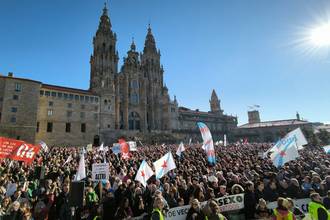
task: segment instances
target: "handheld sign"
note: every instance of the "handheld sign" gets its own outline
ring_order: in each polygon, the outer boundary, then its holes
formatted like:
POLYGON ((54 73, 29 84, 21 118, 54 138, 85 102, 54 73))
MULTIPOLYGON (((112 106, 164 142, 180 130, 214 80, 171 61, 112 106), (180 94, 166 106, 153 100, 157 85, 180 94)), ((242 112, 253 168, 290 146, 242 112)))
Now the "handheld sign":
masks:
POLYGON ((117 155, 118 154, 121 152, 121 147, 119 143, 114 143, 112 148, 111 148, 113 153, 117 155))
POLYGON ((93 164, 92 165, 92 180, 95 181, 108 180, 109 178, 109 163, 95 163, 93 164))
POLYGON ((88 152, 92 151, 93 147, 92 149, 92 144, 88 144, 87 146, 87 150, 88 152))

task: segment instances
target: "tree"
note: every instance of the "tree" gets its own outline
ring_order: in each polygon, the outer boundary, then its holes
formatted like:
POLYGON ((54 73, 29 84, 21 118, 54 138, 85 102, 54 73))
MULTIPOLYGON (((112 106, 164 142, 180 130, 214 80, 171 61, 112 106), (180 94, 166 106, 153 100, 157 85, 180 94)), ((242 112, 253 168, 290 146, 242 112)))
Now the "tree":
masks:
POLYGON ((314 134, 313 130, 307 129, 306 128, 302 128, 302 131, 306 138, 309 144, 314 145, 312 146, 317 146, 319 144, 319 140, 317 136, 314 134))
POLYGON ((318 133, 317 132, 317 137, 318 137, 322 145, 326 145, 329 144, 330 135, 328 131, 324 129, 320 129, 318 133))

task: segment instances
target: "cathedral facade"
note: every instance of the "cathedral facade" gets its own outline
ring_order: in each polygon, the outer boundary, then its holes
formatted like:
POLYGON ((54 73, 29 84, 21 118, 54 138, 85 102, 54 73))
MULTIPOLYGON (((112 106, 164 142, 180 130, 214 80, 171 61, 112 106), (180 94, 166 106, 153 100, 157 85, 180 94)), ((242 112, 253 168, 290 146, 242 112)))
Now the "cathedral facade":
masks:
POLYGON ((36 143, 42 140, 50 145, 84 145, 90 143, 96 144, 100 142, 110 143, 120 136, 135 136, 154 133, 161 135, 165 133, 175 135, 181 139, 186 138, 198 133, 196 122, 203 121, 208 125, 212 133, 220 136, 229 132, 237 126, 237 117, 225 115, 220 106, 220 102, 214 89, 210 101, 210 112, 205 112, 179 107, 176 98, 170 99, 168 89, 164 83, 164 70, 160 60, 161 55, 156 46, 156 42, 149 25, 143 51, 139 54, 133 41, 120 69, 118 69, 119 56, 116 48, 117 38, 113 30, 106 5, 101 15, 98 28, 93 39, 93 52, 90 58, 90 88, 85 90, 45 84, 41 82, 28 79, 15 78, 11 72, 8 76, 0 76, 0 134, 14 138, 21 139, 36 143), (33 102, 24 103, 17 100, 27 96, 32 98, 33 102), (28 117, 24 117, 24 113, 28 109, 32 112, 28 117), (30 91, 29 87, 33 87, 33 92, 30 91))
POLYGON ((111 23, 107 12, 107 8, 104 8, 96 34, 93 40, 94 50, 90 62, 91 66, 90 91, 100 96, 101 102, 100 116, 101 120, 100 129, 104 130, 110 128, 115 129, 148 131, 155 130, 167 130, 171 128, 169 121, 171 107, 177 108, 177 103, 169 99, 168 90, 164 85, 163 78, 164 71, 160 61, 160 51, 157 50, 155 40, 150 27, 148 29, 144 49, 142 53, 137 53, 134 41, 131 45, 126 57, 125 56, 123 65, 118 71, 118 53, 116 50, 116 35, 111 28, 111 23))

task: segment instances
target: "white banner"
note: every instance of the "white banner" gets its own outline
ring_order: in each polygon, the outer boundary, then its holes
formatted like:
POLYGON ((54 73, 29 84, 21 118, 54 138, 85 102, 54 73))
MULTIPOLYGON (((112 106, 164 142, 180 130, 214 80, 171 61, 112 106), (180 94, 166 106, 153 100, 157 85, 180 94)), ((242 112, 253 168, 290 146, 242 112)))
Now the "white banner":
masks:
MULTIPOLYGON (((244 194, 235 194, 237 195, 233 195, 217 198, 216 201, 217 201, 221 211, 222 212, 232 211, 242 209, 244 208, 244 194)), ((165 219, 168 220, 185 220, 188 212, 190 208, 190 205, 185 205, 187 206, 183 206, 172 208, 166 213, 166 215, 165 219)), ((142 220, 144 215, 138 217, 132 218, 135 220, 142 220)), ((208 203, 206 202, 202 202, 201 205, 203 207, 208 203)))
POLYGON ((109 163, 95 163, 93 164, 92 165, 92 180, 95 181, 108 180, 109 178, 109 163))
POLYGON ((232 195, 224 197, 221 197, 215 200, 219 201, 218 202, 220 209, 221 212, 225 212, 230 211, 242 209, 244 208, 244 194, 235 194, 237 195, 232 195))
POLYGON ((187 206, 183 206, 170 209, 167 213, 167 215, 165 219, 168 220, 185 220, 189 209, 190 209, 190 205, 185 205, 187 206))

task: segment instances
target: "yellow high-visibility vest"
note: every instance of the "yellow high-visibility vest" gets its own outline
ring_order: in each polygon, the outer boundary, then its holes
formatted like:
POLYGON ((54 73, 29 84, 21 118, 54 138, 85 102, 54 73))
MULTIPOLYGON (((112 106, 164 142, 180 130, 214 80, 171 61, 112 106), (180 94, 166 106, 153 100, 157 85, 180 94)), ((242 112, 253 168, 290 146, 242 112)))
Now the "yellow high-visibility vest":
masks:
POLYGON ((284 215, 286 216, 280 214, 277 210, 277 209, 272 210, 274 211, 274 216, 275 214, 276 219, 281 220, 285 218, 288 220, 293 220, 293 214, 290 210, 287 215, 284 215))
POLYGON ((323 205, 312 201, 308 205, 308 212, 313 220, 317 220, 318 219, 318 215, 317 210, 320 208, 324 210, 328 215, 327 219, 330 220, 330 214, 329 212, 323 205))
MULTIPOLYGON (((220 220, 224 220, 225 219, 223 215, 221 214, 217 214, 220 219, 220 220)), ((208 218, 209 217, 205 216, 205 220, 208 220, 208 218)))
POLYGON ((163 215, 160 209, 157 208, 152 210, 154 211, 151 213, 158 212, 159 216, 159 220, 165 220, 163 215))

